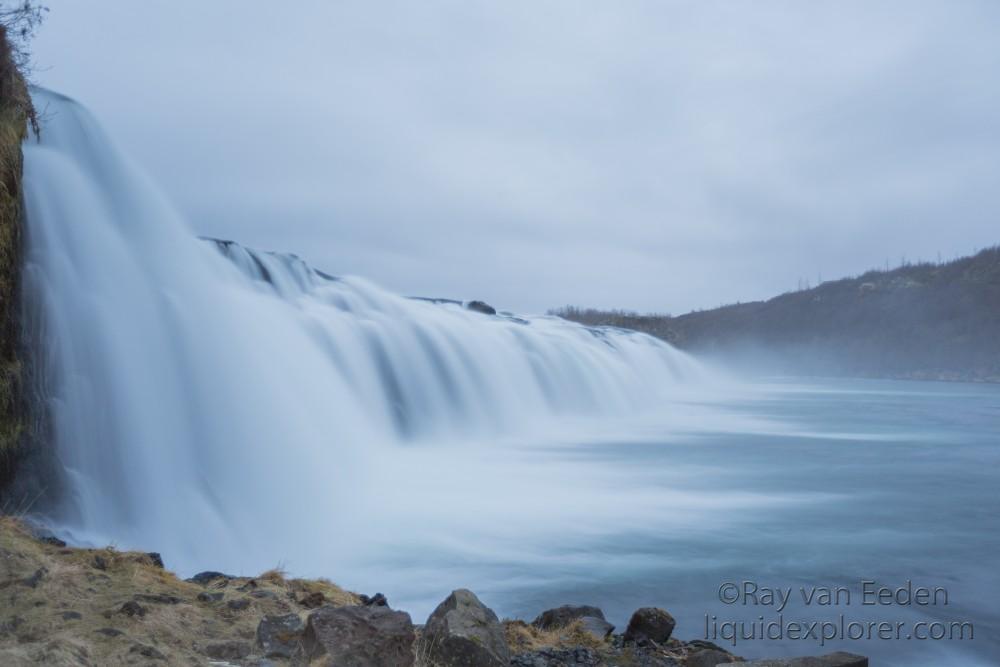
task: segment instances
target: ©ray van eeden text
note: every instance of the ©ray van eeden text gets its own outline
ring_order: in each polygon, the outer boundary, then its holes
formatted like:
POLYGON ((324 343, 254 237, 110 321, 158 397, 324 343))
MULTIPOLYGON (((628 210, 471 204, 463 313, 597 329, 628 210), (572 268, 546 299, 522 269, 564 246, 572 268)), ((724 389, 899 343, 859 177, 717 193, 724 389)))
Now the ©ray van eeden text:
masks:
POLYGON ((880 586, 873 580, 861 580, 859 589, 853 595, 850 587, 803 586, 796 589, 792 587, 764 587, 752 581, 726 582, 720 586, 718 592, 719 600, 728 605, 761 606, 773 607, 775 611, 782 612, 797 592, 802 603, 808 606, 846 606, 859 603, 864 606, 948 606, 948 591, 942 587, 932 587, 914 586, 910 580, 906 580, 905 585, 896 587, 880 586))
POLYGON ((834 619, 787 620, 782 612, 791 604, 797 602, 807 607, 946 607, 949 603, 948 590, 942 587, 915 586, 910 579, 900 586, 884 586, 874 581, 861 579, 857 588, 838 586, 766 587, 751 581, 725 582, 718 588, 718 599, 726 605, 740 605, 746 607, 766 607, 778 616, 769 620, 762 615, 755 620, 722 620, 714 615, 705 614, 705 638, 709 640, 723 640, 735 646, 738 641, 757 640, 811 640, 822 646, 828 641, 887 640, 973 640, 974 628, 970 622, 927 620, 910 621, 890 620, 850 619, 841 613, 834 619))

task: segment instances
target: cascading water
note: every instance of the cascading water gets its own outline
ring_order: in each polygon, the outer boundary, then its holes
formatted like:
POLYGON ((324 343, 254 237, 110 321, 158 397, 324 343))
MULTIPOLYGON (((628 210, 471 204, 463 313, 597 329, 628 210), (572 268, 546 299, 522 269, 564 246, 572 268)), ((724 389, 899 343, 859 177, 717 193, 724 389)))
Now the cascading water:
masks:
MULTIPOLYGON (((553 494, 567 501, 549 514, 568 523, 585 515, 599 523, 603 509, 588 500, 599 484, 569 500, 578 483, 572 465, 522 464, 503 438, 559 440, 554 434, 571 424, 586 430, 613 418, 660 410, 705 374, 692 359, 654 338, 622 331, 589 329, 551 317, 490 316, 464 309, 460 304, 399 297, 358 278, 333 278, 288 255, 253 252, 233 243, 199 239, 132 165, 121 157, 87 111, 63 96, 36 90, 36 104, 47 111, 41 140, 24 143, 27 228, 25 295, 42 324, 37 343, 44 367, 59 462, 65 473, 65 494, 52 519, 78 539, 156 549, 179 571, 213 568, 252 572, 282 561, 295 570, 352 580, 349 569, 385 543, 420 545, 463 544, 463 553, 498 552, 497 534, 541 535, 553 527, 517 522, 514 516, 553 494)), ((419 556, 395 554, 416 569, 419 556)))

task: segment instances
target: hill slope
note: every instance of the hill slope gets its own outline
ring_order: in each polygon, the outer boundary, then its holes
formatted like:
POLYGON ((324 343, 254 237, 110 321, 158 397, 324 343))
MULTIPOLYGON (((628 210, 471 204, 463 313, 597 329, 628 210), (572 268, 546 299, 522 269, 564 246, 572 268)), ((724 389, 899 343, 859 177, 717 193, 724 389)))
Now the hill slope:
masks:
POLYGON ((659 336, 683 349, 780 372, 887 377, 1000 381, 1000 245, 948 263, 907 265, 890 271, 870 271, 858 277, 826 282, 816 288, 783 294, 769 300, 733 305, 674 317, 564 308, 554 313, 586 324, 624 326, 659 336))

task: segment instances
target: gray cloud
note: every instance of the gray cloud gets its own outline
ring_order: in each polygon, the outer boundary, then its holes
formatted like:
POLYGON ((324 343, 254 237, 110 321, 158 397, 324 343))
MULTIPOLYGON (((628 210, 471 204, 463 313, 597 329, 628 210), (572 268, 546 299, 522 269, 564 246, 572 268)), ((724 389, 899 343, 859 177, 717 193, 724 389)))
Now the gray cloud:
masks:
POLYGON ((533 311, 568 303, 674 312, 763 297, 795 287, 797 280, 856 273, 889 260, 948 257, 997 242, 1000 160, 1000 44, 996 39, 1000 7, 992 2, 467 2, 337 2, 273 3, 168 1, 85 3, 49 0, 52 12, 36 43, 39 81, 89 105, 130 153, 151 173, 199 233, 229 237, 257 246, 295 251, 329 272, 361 274, 403 293, 485 298, 502 307, 533 311))

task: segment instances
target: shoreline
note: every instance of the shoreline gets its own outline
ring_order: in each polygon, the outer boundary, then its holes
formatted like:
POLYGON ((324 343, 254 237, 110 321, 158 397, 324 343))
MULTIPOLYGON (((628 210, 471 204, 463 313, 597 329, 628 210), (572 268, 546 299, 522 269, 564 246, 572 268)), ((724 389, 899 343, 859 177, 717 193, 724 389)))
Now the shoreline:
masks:
POLYGON ((371 596, 347 591, 328 580, 291 578, 274 569, 251 578, 207 570, 183 581, 166 569, 158 553, 124 552, 112 548, 75 548, 13 516, 0 516, 0 591, 5 607, 0 622, 0 663, 7 665, 212 665, 216 667, 270 667, 305 665, 503 667, 598 667, 714 667, 719 664, 761 667, 868 667, 868 658, 840 652, 817 658, 788 658, 746 662, 717 645, 698 639, 683 641, 672 636, 675 622, 667 610, 652 608, 636 609, 626 628, 614 628, 597 607, 567 605, 543 611, 533 620, 501 619, 471 592, 460 588, 450 593, 424 623, 397 609, 380 592, 371 596))

